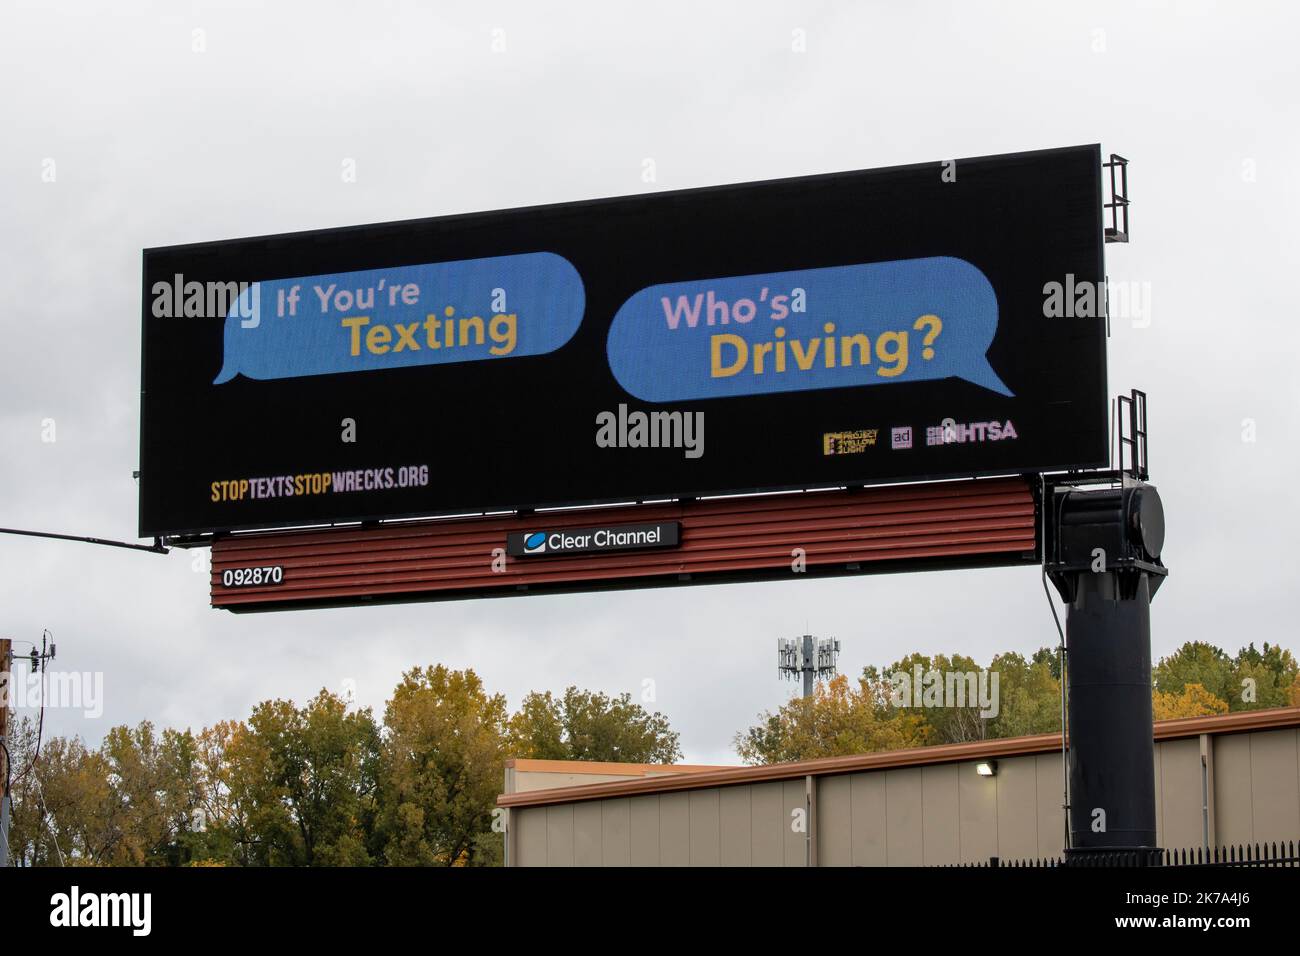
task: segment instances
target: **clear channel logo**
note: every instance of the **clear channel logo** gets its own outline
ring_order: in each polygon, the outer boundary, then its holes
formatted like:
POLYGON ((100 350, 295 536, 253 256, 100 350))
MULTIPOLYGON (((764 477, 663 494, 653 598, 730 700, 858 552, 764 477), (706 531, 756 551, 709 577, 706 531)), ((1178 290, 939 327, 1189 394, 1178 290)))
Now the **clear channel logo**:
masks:
POLYGON ((671 521, 583 528, 570 528, 554 531, 510 532, 507 536, 507 554, 513 557, 546 556, 562 556, 678 546, 680 541, 680 522, 671 521))

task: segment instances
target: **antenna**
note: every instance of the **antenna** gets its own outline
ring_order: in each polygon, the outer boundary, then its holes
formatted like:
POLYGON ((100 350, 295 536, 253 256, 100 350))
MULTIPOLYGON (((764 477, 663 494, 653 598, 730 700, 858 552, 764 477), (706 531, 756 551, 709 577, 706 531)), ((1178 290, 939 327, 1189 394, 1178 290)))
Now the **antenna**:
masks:
POLYGON ((834 638, 820 639, 807 634, 797 638, 778 638, 778 672, 782 678, 792 680, 802 679, 804 698, 812 696, 815 681, 832 677, 836 673, 841 641, 834 638))

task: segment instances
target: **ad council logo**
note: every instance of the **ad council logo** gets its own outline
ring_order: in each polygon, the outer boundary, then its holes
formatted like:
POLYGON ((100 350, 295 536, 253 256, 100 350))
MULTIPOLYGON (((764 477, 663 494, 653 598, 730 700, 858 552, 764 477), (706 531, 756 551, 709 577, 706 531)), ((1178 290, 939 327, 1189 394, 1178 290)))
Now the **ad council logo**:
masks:
POLYGON ((901 426, 891 428, 891 448, 895 450, 908 449, 912 449, 912 430, 911 426, 901 426))

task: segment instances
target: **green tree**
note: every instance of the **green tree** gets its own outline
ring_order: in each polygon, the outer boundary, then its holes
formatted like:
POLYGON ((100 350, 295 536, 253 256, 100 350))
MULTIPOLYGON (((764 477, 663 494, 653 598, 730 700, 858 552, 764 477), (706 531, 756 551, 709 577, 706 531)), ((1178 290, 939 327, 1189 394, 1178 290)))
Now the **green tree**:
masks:
POLYGON ((551 692, 528 694, 508 723, 508 748, 511 756, 526 758, 668 764, 680 759, 679 735, 672 730, 666 717, 657 712, 652 714, 633 702, 628 693, 612 698, 602 693, 580 690, 571 685, 558 700, 551 692))
MULTIPOLYGON (((973 659, 960 655, 930 657, 915 652, 880 672, 873 667, 864 668, 864 676, 869 680, 880 678, 887 681, 890 687, 889 704, 913 715, 924 726, 928 727, 927 740, 934 743, 953 743, 984 739, 988 734, 988 720, 980 716, 978 680, 980 670, 973 659), (953 682, 953 690, 962 693, 962 705, 947 700, 947 674, 977 674, 977 686, 972 693, 968 682, 953 682), (927 686, 937 688, 938 697, 933 690, 927 695, 927 686), (927 701, 937 702, 939 706, 927 706, 927 701)), ((986 686, 993 691, 991 678, 986 686)))
POLYGON ((882 671, 870 666, 863 673, 870 679, 881 677, 891 684, 891 703, 917 716, 929 730, 928 738, 934 743, 953 743, 1055 732, 1060 730, 1060 684, 1053 674, 1054 652, 1042 648, 1029 660, 1014 652, 996 655, 986 669, 980 667, 971 657, 912 654, 882 671))
POLYGON ((492 811, 504 777, 503 747, 507 712, 504 696, 487 694, 480 679, 472 670, 454 671, 440 665, 407 671, 386 707, 384 723, 387 731, 382 748, 382 807, 380 823, 386 862, 393 865, 476 865, 493 862, 492 811))
POLYGON ((324 689, 302 709, 285 700, 266 701, 256 706, 247 724, 236 729, 225 748, 230 801, 238 807, 229 817, 241 821, 241 830, 233 835, 248 863, 268 865, 362 865, 372 862, 379 744, 379 733, 369 709, 349 710, 346 701, 324 689))
POLYGON ((1226 698, 1234 710, 1248 710, 1290 706, 1290 689, 1300 675, 1300 668, 1290 651, 1265 642, 1262 650, 1257 650, 1253 642, 1246 647, 1240 649, 1232 662, 1232 697, 1226 698))
POLYGON ((1053 679, 1059 682, 1061 677, 1061 656, 1058 648, 1043 647, 1034 652, 1031 659, 1032 664, 1046 664, 1053 679))
POLYGON ((1061 732, 1061 702, 1059 681, 1053 676, 1050 662, 1039 654, 1033 661, 1026 661, 1020 654, 1010 652, 994 656, 988 669, 999 675, 999 700, 997 716, 989 720, 988 737, 1003 738, 1061 732))
POLYGON ((1239 698, 1239 694, 1234 692, 1233 663, 1223 650, 1207 643, 1196 641, 1189 641, 1172 654, 1160 660, 1153 669, 1153 681, 1155 689, 1162 693, 1181 695, 1188 684, 1198 684, 1215 697, 1232 703, 1239 698))

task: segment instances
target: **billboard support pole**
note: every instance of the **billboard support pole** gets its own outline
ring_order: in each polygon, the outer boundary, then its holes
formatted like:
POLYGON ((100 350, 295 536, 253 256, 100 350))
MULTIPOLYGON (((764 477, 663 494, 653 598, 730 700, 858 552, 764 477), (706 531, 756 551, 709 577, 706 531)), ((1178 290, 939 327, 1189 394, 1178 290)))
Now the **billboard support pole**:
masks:
POLYGON ((1047 571, 1067 605, 1069 768, 1071 842, 1066 859, 1102 852, 1136 851, 1145 863, 1156 848, 1156 822, 1150 640, 1150 599, 1168 572, 1159 559, 1164 537, 1164 511, 1155 487, 1128 481, 1123 487, 1098 491, 1056 488, 1046 506, 1052 507, 1047 571))

